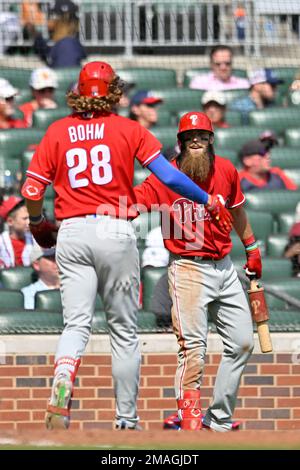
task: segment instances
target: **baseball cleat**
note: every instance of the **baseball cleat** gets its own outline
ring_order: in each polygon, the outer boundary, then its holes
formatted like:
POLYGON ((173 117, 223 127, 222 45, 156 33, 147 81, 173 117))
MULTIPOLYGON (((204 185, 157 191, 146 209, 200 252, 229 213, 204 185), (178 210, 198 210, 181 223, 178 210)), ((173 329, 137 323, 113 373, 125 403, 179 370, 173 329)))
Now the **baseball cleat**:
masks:
POLYGON ((131 422, 124 419, 118 419, 115 421, 115 425, 114 429, 117 430, 132 430, 141 431, 142 429, 140 425, 136 422, 136 423, 131 422))
POLYGON ((50 430, 55 429, 68 429, 70 424, 70 413, 72 393, 73 386, 71 381, 68 376, 64 375, 59 375, 54 381, 52 389, 52 394, 48 404, 45 419, 46 428, 50 430))
POLYGON ((214 432, 219 432, 238 431, 240 428, 241 422, 239 421, 234 421, 231 423, 227 423, 225 424, 229 426, 227 428, 217 424, 211 421, 209 425, 204 422, 205 417, 203 415, 202 420, 202 429, 214 432))
POLYGON ((177 412, 175 412, 164 419, 163 425, 163 429, 172 430, 180 430, 181 428, 180 424, 180 420, 177 412))

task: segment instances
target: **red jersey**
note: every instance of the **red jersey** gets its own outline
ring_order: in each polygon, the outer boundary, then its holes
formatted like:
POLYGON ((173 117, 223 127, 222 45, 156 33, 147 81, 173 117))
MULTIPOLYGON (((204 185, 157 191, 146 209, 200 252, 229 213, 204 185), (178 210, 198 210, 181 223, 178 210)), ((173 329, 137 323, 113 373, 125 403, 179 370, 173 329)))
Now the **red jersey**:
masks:
MULTIPOLYGON (((229 235, 221 231, 218 225, 211 217, 204 205, 196 203, 177 194, 162 184, 154 175, 150 175, 141 185, 134 188, 138 202, 146 207, 140 207, 141 211, 146 210, 160 210, 162 230, 165 246, 170 252, 185 256, 202 256, 214 259, 222 259, 231 251, 232 243, 229 235)), ((241 190, 239 177, 236 169, 229 160, 216 156, 215 160, 214 171, 205 183, 201 183, 201 188, 212 195, 220 195, 224 199, 227 208, 234 208, 244 203, 245 198, 241 190)), ((172 161, 173 166, 177 166, 177 161, 172 161)))
POLYGON ((134 162, 135 156, 142 165, 146 166, 160 154, 161 144, 150 132, 134 121, 114 114, 98 115, 88 119, 77 113, 56 121, 50 126, 38 147, 27 170, 27 176, 47 184, 53 183, 56 194, 55 203, 55 216, 58 220, 78 216, 83 216, 89 214, 99 214, 110 215, 123 218, 133 218, 139 215, 134 206, 136 200, 133 188, 134 162))
POLYGON ((23 251, 25 247, 26 242, 23 240, 11 238, 11 242, 13 247, 15 259, 15 266, 23 266, 23 261, 22 257, 23 251))
POLYGON ((37 108, 34 104, 34 102, 30 101, 32 102, 27 102, 19 106, 19 110, 24 114, 24 120, 28 128, 32 126, 32 122, 33 114, 36 110, 37 108))
POLYGON ((25 120, 11 118, 6 121, 5 126, 2 126, 0 122, 0 129, 20 128, 26 128, 27 126, 25 120))

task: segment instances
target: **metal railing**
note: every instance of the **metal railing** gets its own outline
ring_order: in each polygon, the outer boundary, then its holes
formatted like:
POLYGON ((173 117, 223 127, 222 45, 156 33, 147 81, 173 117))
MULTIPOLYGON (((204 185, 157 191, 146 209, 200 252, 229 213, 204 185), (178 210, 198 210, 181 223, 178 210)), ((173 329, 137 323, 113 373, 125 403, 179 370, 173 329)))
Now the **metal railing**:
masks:
MULTIPOLYGON (((131 56, 140 47, 149 48, 184 47, 188 54, 190 47, 208 46, 223 43, 233 46, 243 46, 246 55, 260 55, 261 46, 299 44, 300 32, 300 0, 290 0, 283 2, 279 0, 212 0, 127 0, 74 0, 79 5, 80 21, 80 39, 85 47, 96 47, 120 48, 126 56, 131 56), (278 8, 273 8, 278 4, 278 8)), ((9 46, 27 46, 32 43, 23 34, 24 21, 21 5, 27 1, 17 0, 0 0, 0 54, 9 46)), ((44 22, 37 27, 47 37, 47 16, 50 0, 34 0, 28 3, 38 5, 44 15, 44 22)))

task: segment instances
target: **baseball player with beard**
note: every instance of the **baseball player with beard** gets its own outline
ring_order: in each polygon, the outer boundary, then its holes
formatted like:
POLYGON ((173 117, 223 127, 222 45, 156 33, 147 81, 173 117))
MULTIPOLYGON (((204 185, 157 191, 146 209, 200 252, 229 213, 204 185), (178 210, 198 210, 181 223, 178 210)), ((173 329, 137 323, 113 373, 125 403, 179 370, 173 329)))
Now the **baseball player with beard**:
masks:
MULTIPOLYGON (((204 206, 182 197, 162 185, 154 175, 150 175, 141 185, 134 189, 141 211, 157 209, 161 211, 162 232, 165 246, 170 252, 170 262, 168 271, 169 289, 173 304, 172 309, 172 320, 179 347, 178 352, 178 364, 175 379, 175 389, 178 411, 177 427, 186 430, 198 430, 204 427, 219 431, 231 430, 237 427, 232 420, 241 375, 253 349, 253 331, 251 315, 245 295, 229 255, 232 246, 229 233, 221 230, 204 206), (223 355, 217 374, 212 402, 203 418, 201 414, 200 391, 206 350, 208 326, 208 313, 215 323, 224 345, 223 355)), ((172 165, 190 177, 203 189, 223 200, 233 216, 233 226, 245 246, 247 261, 245 266, 246 274, 260 278, 262 269, 260 253, 245 211, 243 207, 245 198, 241 191, 239 179, 237 171, 230 161, 214 154, 213 143, 214 135, 211 122, 205 114, 197 112, 189 112, 182 117, 179 124, 178 140, 181 151, 179 155, 172 161, 172 165)))
POLYGON ((72 114, 52 124, 48 129, 32 159, 22 191, 30 216, 30 229, 37 242, 45 248, 55 245, 57 228, 41 216, 44 194, 47 185, 53 183, 56 194, 55 203, 55 215, 60 224, 57 239, 56 258, 60 274, 64 327, 56 352, 53 386, 46 414, 46 424, 49 429, 69 426, 71 399, 76 374, 90 334, 97 292, 101 295, 107 317, 112 351, 112 369, 116 400, 116 429, 136 429, 138 421, 136 403, 139 379, 140 356, 137 332, 137 319, 139 284, 138 252, 131 220, 138 215, 133 187, 134 159, 137 158, 142 165, 149 168, 162 182, 185 197, 206 205, 222 231, 231 230, 232 220, 229 212, 216 197, 209 195, 185 175, 170 164, 161 154, 161 144, 153 135, 139 124, 112 112, 122 94, 122 83, 109 64, 102 62, 90 62, 83 67, 79 75, 78 90, 68 93, 68 106, 74 110, 72 114))

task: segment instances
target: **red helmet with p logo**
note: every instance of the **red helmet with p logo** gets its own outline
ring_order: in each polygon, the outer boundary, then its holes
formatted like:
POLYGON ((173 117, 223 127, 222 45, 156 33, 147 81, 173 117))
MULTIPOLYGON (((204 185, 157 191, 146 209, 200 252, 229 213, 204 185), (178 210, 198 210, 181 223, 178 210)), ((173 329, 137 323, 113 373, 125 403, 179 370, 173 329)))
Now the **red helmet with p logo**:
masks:
POLYGON ((85 64, 81 70, 79 77, 78 87, 79 95, 84 96, 91 97, 100 97, 107 96, 110 83, 111 83, 115 76, 115 73, 111 66, 107 63, 98 61, 96 61, 85 64))
POLYGON ((182 133, 191 130, 200 130, 207 131, 213 133, 213 129, 211 121, 205 113, 199 112, 188 112, 181 117, 179 124, 178 132, 177 137, 182 133))

